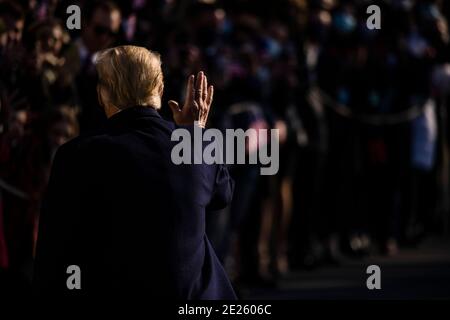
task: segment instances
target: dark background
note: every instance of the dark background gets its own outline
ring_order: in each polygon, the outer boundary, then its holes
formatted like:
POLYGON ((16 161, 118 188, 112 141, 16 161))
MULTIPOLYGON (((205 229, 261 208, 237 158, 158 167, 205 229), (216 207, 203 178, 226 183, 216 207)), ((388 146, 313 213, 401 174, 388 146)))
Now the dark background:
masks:
POLYGON ((106 120, 97 102, 95 68, 92 61, 97 51, 116 45, 129 44, 144 46, 161 54, 165 80, 162 116, 172 118, 166 100, 183 101, 185 82, 189 74, 204 70, 215 87, 215 98, 208 126, 220 128, 276 128, 280 130, 280 170, 276 176, 260 176, 257 165, 235 165, 228 168, 237 183, 233 203, 226 211, 209 214, 207 233, 242 298, 281 299, 450 298, 450 290, 448 98, 450 90, 449 38, 448 23, 450 8, 448 1, 388 1, 286 0, 268 1, 246 0, 209 1, 151 0, 119 1, 1 1, 0 8, 0 291, 25 293, 29 290, 40 206, 55 149, 71 138, 100 128, 106 120), (382 291, 369 291, 366 287, 366 267, 372 264, 380 265, 382 273, 382 291), (72 4, 81 6, 82 30, 66 30, 66 8, 72 4), (381 30, 368 30, 366 7, 375 3, 381 8, 381 30))

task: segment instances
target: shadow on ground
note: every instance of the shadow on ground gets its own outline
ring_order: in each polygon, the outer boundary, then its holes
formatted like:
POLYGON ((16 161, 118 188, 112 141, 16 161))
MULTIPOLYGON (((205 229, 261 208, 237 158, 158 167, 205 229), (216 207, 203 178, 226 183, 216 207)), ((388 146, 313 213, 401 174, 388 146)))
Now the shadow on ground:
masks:
POLYGON ((339 267, 326 267, 311 271, 296 271, 277 281, 275 288, 242 288, 241 295, 243 299, 362 299, 450 299, 450 239, 434 239, 426 241, 417 248, 413 249, 403 249, 395 257, 377 256, 377 255, 358 260, 352 259, 344 259, 339 267), (373 264, 378 265, 381 270, 381 290, 368 290, 365 282, 369 276, 366 272, 367 267, 373 264))

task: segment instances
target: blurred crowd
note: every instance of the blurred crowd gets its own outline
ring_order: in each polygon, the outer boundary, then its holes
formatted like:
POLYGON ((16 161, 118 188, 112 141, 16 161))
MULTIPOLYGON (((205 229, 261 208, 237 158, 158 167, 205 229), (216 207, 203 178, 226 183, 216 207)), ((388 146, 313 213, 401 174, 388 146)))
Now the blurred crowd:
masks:
MULTIPOLYGON (((417 245, 426 235, 447 233, 449 225, 449 127, 447 98, 450 92, 449 35, 450 2, 441 0, 393 0, 387 1, 327 0, 132 0, 128 1, 0 0, 0 286, 26 290, 30 283, 41 200, 45 190, 54 153, 59 146, 78 135, 91 134, 102 128, 106 120, 97 100, 94 58, 98 51, 115 45, 132 44, 146 47, 161 54, 165 82, 163 107, 171 99, 182 101, 187 76, 204 69, 216 92, 208 126, 220 128, 277 128, 280 135, 280 170, 276 176, 260 176, 258 164, 234 165, 229 168, 236 184, 233 202, 225 211, 208 215, 207 232, 220 258, 236 284, 269 285, 278 277, 298 268, 314 268, 329 264, 338 265, 343 257, 362 257, 375 252, 394 256, 402 247, 417 245), (68 30, 66 7, 77 3, 81 9, 81 30, 68 30), (375 3, 381 8, 381 29, 368 30, 366 7, 375 3)), ((171 120, 170 108, 162 107, 161 116, 171 120)))

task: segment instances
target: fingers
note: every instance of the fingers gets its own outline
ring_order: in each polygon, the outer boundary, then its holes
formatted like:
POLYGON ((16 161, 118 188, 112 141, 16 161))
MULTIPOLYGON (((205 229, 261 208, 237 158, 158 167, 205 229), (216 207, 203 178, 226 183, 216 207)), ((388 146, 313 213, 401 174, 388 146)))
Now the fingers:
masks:
POLYGON ((194 75, 190 75, 188 79, 187 85, 186 88, 186 93, 185 104, 189 105, 192 104, 192 103, 195 98, 195 94, 194 79, 195 79, 194 75))
POLYGON ((199 84, 201 88, 197 88, 197 92, 201 92, 201 97, 199 102, 197 99, 199 105, 198 114, 198 122, 201 127, 205 127, 207 120, 209 112, 210 107, 212 103, 213 96, 214 90, 212 86, 208 86, 208 83, 206 75, 205 76, 203 72, 198 74, 202 77, 197 81, 201 81, 199 84))
MULTIPOLYGON (((208 83, 207 78, 203 71, 200 71, 197 75, 196 79, 195 80, 195 99, 197 103, 201 102, 205 102, 210 103, 212 100, 212 96, 210 100, 209 96, 209 92, 212 90, 209 86, 208 88, 208 83)), ((191 75, 190 81, 193 81, 194 76, 191 75)))
POLYGON ((186 97, 182 110, 176 101, 170 100, 168 103, 173 113, 175 122, 178 124, 185 124, 192 123, 192 121, 198 121, 200 126, 205 127, 209 112, 210 107, 212 103, 214 90, 213 86, 208 86, 207 78, 203 71, 200 71, 196 76, 192 75, 189 76, 186 87, 186 97))
POLYGON ((213 99, 214 92, 214 88, 211 84, 208 88, 207 96, 206 101, 207 106, 210 107, 212 103, 213 99))
POLYGON ((195 99, 197 102, 198 104, 201 100, 203 95, 204 75, 203 71, 200 71, 197 75, 195 87, 195 92, 196 94, 195 99))
POLYGON ((179 109, 179 104, 175 101, 173 100, 169 100, 171 101, 168 101, 169 106, 174 114, 179 113, 177 112, 181 112, 180 107, 179 109))
POLYGON ((205 101, 205 109, 204 116, 203 114, 204 119, 202 119, 203 125, 203 127, 205 127, 208 117, 209 113, 213 98, 214 90, 213 86, 212 85, 208 87, 207 92, 207 97, 205 101))
POLYGON ((203 77, 202 93, 202 97, 203 101, 206 101, 208 92, 208 89, 207 78, 205 74, 203 77))
POLYGON ((199 104, 195 101, 194 100, 193 106, 192 110, 191 108, 192 115, 194 119, 194 120, 198 120, 200 115, 200 108, 199 104))

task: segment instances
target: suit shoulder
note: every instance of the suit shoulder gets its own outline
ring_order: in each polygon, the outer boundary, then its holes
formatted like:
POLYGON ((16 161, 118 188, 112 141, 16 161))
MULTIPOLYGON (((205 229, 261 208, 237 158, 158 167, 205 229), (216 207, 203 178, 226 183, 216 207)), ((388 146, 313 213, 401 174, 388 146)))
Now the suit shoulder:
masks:
POLYGON ((105 134, 100 135, 90 136, 79 136, 67 142, 58 148, 57 153, 59 156, 63 155, 68 156, 66 155, 71 155, 83 153, 84 151, 91 150, 98 150, 99 146, 105 147, 103 146, 109 145, 113 143, 111 137, 105 134))

